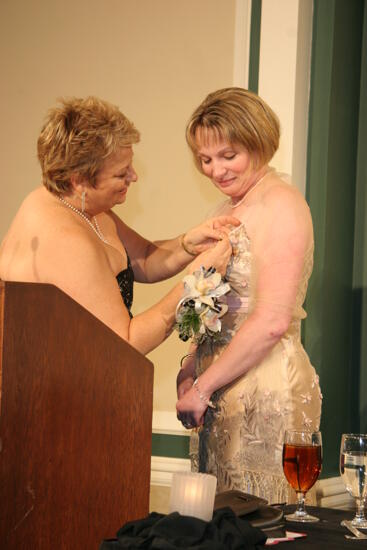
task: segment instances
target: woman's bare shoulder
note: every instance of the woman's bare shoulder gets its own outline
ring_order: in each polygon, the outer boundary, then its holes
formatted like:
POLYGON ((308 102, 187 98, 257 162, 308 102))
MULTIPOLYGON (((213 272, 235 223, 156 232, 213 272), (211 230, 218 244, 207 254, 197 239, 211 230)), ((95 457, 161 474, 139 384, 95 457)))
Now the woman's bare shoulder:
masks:
POLYGON ((303 214, 306 218, 310 218, 310 211, 307 203, 301 191, 292 183, 285 180, 275 173, 269 177, 267 183, 263 188, 261 199, 261 204, 265 210, 275 210, 279 215, 283 214, 293 216, 303 214))
POLYGON ((10 225, 10 230, 19 224, 21 225, 25 224, 29 225, 42 225, 48 217, 51 219, 57 212, 59 208, 59 202, 55 196, 54 196, 43 187, 38 187, 30 192, 23 200, 10 225))
POLYGON ((304 200, 303 196, 295 184, 291 180, 290 178, 285 179, 282 175, 276 172, 274 172, 269 175, 263 188, 263 197, 269 200, 289 198, 289 200, 304 200))
POLYGON ((0 249, 0 276, 9 280, 20 280, 55 283, 59 276, 59 270, 65 269, 67 265, 78 265, 81 269, 86 263, 91 270, 104 255, 103 247, 98 247, 92 231, 88 231, 84 221, 78 218, 70 211, 66 210, 60 202, 46 190, 39 188, 29 194, 22 203, 5 237, 0 249))
POLYGON ((50 202, 53 198, 52 194, 48 191, 42 186, 38 186, 27 194, 24 198, 20 205, 18 212, 25 212, 30 211, 35 208, 38 208, 50 202))

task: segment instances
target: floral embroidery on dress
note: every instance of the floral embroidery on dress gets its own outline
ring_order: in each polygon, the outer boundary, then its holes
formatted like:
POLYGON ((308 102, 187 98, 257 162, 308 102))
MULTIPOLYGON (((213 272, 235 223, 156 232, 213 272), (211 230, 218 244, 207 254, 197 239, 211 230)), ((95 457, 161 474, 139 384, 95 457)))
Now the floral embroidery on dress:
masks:
POLYGON ((306 394, 300 394, 300 395, 302 402, 302 403, 309 404, 311 403, 312 397, 310 393, 309 392, 306 394))
POLYGON ((302 411, 303 421, 303 426, 309 430, 312 428, 312 419, 308 417, 304 411, 302 411))
POLYGON ((315 386, 319 385, 319 377, 316 373, 312 381, 312 388, 316 387, 315 386))

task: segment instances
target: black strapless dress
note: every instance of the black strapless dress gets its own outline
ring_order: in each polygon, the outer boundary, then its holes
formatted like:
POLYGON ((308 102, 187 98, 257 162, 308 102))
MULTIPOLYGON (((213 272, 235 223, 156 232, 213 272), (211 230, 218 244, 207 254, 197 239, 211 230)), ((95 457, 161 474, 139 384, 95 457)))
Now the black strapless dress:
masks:
POLYGON ((122 298, 130 316, 132 318, 131 308, 133 300, 134 273, 131 264, 129 256, 127 254, 127 268, 121 271, 116 277, 122 298))

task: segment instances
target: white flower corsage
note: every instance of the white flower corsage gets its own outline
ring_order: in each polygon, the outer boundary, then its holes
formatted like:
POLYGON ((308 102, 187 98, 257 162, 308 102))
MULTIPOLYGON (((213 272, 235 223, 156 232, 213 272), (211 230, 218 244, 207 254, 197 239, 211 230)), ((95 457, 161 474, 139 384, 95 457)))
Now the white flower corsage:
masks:
POLYGON ((230 285, 222 280, 221 275, 212 267, 208 269, 201 267, 200 269, 191 274, 184 277, 184 295, 178 304, 176 310, 176 323, 175 328, 178 330, 180 339, 184 341, 192 339, 194 343, 201 344, 206 340, 220 340, 220 334, 222 326, 220 319, 228 310, 228 306, 219 299, 230 290, 230 285))

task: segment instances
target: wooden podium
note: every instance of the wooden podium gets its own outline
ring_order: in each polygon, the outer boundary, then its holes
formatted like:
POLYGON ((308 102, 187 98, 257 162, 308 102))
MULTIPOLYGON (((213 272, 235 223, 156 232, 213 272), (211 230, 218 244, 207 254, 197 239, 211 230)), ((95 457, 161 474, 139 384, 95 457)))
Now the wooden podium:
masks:
POLYGON ((0 549, 34 550, 97 550, 102 539, 115 537, 116 531, 124 522, 148 515, 151 455, 153 364, 72 299, 52 285, 0 282, 0 379, 2 383, 0 415, 0 549))

